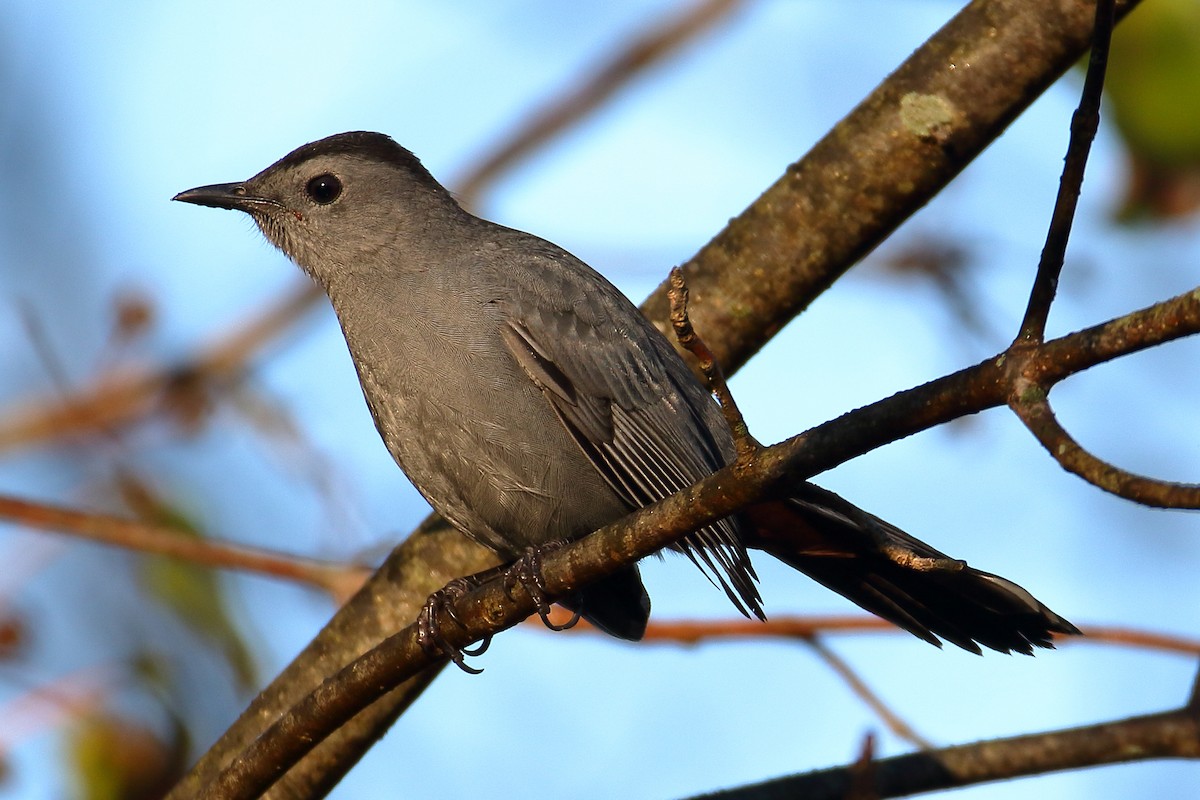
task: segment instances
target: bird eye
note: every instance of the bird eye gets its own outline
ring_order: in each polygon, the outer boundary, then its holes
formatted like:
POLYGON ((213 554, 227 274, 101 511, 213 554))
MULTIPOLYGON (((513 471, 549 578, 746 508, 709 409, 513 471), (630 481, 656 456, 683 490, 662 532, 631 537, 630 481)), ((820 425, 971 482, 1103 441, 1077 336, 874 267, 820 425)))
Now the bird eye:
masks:
POLYGON ((335 176, 331 174, 323 174, 311 179, 306 186, 306 192, 311 199, 321 205, 326 205, 335 201, 341 195, 343 187, 341 181, 335 176))

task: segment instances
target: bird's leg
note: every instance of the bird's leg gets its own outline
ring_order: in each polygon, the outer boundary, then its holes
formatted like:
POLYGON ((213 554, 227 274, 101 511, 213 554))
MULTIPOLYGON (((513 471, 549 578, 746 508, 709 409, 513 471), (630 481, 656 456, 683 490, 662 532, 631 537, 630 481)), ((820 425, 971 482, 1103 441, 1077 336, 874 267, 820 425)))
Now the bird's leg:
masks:
POLYGON ((484 671, 465 664, 465 656, 476 657, 482 655, 490 645, 492 636, 486 637, 473 647, 458 648, 446 641, 440 632, 439 617, 444 614, 461 627, 466 627, 454 608, 455 601, 499 574, 506 574, 503 568, 495 568, 472 575, 456 578, 429 596, 420 611, 417 620, 417 643, 429 654, 445 654, 462 670, 470 674, 478 674, 484 671))
POLYGON ((550 605, 542 572, 542 558, 545 553, 560 548, 569 542, 565 540, 557 540, 540 545, 527 548, 523 555, 504 570, 505 579, 510 585, 519 583, 535 602, 539 616, 547 628, 556 631, 566 630, 575 626, 581 617, 576 611, 570 620, 562 624, 555 624, 549 619, 550 605))

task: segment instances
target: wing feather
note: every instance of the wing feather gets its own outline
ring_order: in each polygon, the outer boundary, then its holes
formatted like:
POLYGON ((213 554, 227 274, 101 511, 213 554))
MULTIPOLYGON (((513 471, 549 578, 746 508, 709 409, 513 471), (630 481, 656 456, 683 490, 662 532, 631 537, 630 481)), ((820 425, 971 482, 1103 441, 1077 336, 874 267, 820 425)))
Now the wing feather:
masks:
MULTIPOLYGON (((554 271, 557 281, 535 297, 530 292, 506 305, 502 337, 515 360, 542 392, 569 433, 612 490, 632 509, 648 505, 686 488, 725 465, 733 446, 724 428, 714 429, 700 404, 715 402, 698 384, 661 334, 639 316, 637 329, 623 329, 614 320, 627 320, 627 310, 615 307, 629 302, 599 275, 554 271)), ((688 536, 676 546, 747 615, 764 616, 752 568, 735 519, 726 518, 688 536)))

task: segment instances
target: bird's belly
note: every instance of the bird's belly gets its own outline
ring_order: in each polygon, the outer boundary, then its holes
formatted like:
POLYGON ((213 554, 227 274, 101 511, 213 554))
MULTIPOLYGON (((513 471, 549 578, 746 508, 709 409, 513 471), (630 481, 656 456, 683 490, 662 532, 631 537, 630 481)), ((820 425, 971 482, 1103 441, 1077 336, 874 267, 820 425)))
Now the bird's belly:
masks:
POLYGON ((470 537, 506 557, 516 557, 528 547, 560 539, 576 539, 623 516, 629 511, 584 455, 536 387, 517 386, 501 392, 479 390, 472 398, 447 386, 425 386, 418 392, 368 390, 364 379, 364 389, 381 435, 395 460, 434 509, 470 537))

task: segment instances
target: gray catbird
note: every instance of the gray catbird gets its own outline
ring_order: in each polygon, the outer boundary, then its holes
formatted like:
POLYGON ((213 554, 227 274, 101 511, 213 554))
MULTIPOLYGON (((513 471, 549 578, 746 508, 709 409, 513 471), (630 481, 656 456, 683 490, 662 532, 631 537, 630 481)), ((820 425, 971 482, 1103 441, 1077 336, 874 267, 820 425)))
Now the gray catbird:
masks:
MULTIPOLYGON (((577 258, 545 240, 477 218, 463 209, 411 153, 383 134, 351 131, 305 145, 247 181, 193 188, 173 199, 248 213, 267 238, 325 288, 341 324, 370 411, 388 450, 434 509, 464 533, 510 561, 536 545, 575 539, 694 483, 733 460, 734 443, 715 401, 662 334, 615 287, 577 258)), ((742 613, 764 617, 747 546, 765 550, 860 605, 936 645, 939 636, 976 653, 980 644, 1004 652, 1051 646, 1051 632, 1078 633, 1074 626, 1005 578, 974 570, 817 486, 797 485, 789 499, 759 506, 698 531, 676 545, 722 587, 742 613)), ((607 632, 632 641, 642 637, 650 606, 637 567, 630 567, 561 601, 607 632)))

